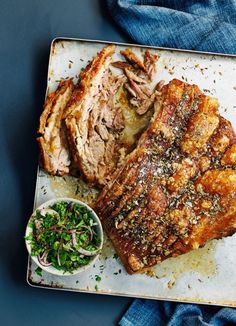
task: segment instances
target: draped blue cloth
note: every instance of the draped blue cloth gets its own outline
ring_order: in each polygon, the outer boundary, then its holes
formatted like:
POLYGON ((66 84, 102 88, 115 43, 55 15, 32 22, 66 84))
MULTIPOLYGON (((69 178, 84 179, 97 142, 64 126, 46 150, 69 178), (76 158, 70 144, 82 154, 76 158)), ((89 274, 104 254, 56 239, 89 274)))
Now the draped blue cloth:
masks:
MULTIPOLYGON (((115 21, 130 37, 135 43, 164 47, 196 50, 221 53, 236 54, 236 1, 232 0, 152 0, 107 0, 107 5, 111 15, 115 21)), ((120 322, 120 326, 150 326, 154 325, 161 326, 207 326, 236 325, 236 310, 233 308, 222 308, 211 306, 205 306, 189 304, 180 304, 148 300, 135 300, 123 317, 120 322)))
POLYGON ((122 318, 119 324, 122 326, 217 326, 236 325, 236 310, 233 308, 222 308, 211 306, 188 304, 176 304, 176 303, 136 299, 122 318))
POLYGON ((122 29, 136 42, 140 44, 153 45, 166 47, 214 52, 236 54, 236 0, 138 0, 107 0, 108 7, 113 18, 122 29))

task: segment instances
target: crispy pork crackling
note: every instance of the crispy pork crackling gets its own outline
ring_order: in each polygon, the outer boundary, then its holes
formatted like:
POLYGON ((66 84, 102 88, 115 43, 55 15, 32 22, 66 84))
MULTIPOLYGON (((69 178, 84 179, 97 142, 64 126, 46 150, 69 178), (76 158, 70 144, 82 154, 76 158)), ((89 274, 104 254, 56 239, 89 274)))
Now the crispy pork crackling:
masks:
POLYGON ((128 157, 123 167, 121 167, 113 183, 105 187, 95 205, 95 210, 100 218, 105 229, 127 270, 130 274, 144 271, 156 264, 168 258, 180 255, 202 246, 210 239, 221 238, 233 234, 236 230, 236 136, 229 121, 220 116, 218 109, 218 101, 214 98, 204 95, 196 85, 190 85, 175 79, 163 87, 161 100, 155 102, 155 113, 148 127, 139 140, 137 147, 128 157))

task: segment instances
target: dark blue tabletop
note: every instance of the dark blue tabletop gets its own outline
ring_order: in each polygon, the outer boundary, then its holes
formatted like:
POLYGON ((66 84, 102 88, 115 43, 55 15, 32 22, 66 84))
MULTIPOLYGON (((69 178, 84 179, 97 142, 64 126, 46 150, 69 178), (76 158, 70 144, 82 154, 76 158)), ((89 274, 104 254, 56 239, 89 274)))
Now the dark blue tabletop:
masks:
POLYGON ((130 299, 124 298, 56 291, 31 288, 26 282, 27 255, 23 238, 25 225, 32 208, 33 203, 37 164, 37 147, 35 139, 38 118, 42 107, 46 87, 47 69, 50 42, 53 38, 61 36, 119 41, 129 41, 115 26, 107 13, 104 0, 72 0, 68 1, 56 0, 14 0, 1 0, 0 5, 0 110, 0 150, 1 154, 0 165, 0 198, 1 202, 0 209, 0 324, 5 326, 10 325, 111 325, 116 323, 131 301, 130 299))

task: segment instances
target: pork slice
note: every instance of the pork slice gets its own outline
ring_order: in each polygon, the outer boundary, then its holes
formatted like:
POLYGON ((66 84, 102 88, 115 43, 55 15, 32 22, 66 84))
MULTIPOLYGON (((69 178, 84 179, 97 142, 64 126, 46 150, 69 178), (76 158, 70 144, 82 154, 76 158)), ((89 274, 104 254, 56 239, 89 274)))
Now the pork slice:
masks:
POLYGON ((146 72, 146 68, 144 64, 136 55, 132 50, 128 48, 120 52, 125 58, 126 60, 134 66, 134 68, 138 68, 146 72))
POLYGON ((135 82, 142 84, 146 84, 147 82, 146 80, 138 76, 133 72, 128 69, 124 69, 127 76, 129 80, 133 80, 135 82))
POLYGON ((122 110, 119 106, 119 108, 117 108, 115 114, 113 122, 113 127, 117 130, 123 130, 125 126, 124 116, 123 115, 122 110))
POLYGON ((139 105, 137 107, 136 112, 140 115, 142 115, 146 113, 153 105, 156 97, 155 93, 153 93, 150 97, 144 100, 140 101, 139 105))
POLYGON ((71 161, 70 153, 65 132, 65 126, 63 120, 63 116, 67 103, 69 100, 74 86, 71 80, 64 80, 60 82, 60 83, 56 91, 48 95, 45 103, 43 111, 40 118, 40 123, 38 131, 39 135, 37 139, 40 149, 40 163, 43 168, 49 173, 53 175, 63 175, 69 173, 69 168, 71 161))
POLYGON ((102 50, 93 60, 87 68, 82 73, 77 87, 72 96, 72 99, 68 105, 67 110, 66 124, 70 146, 72 150, 74 160, 85 179, 91 184, 98 186, 102 186, 106 183, 116 166, 118 158, 114 150, 117 145, 117 138, 116 129, 118 129, 120 120, 113 106, 113 97, 122 82, 122 78, 113 76, 109 68, 110 61, 115 48, 112 44, 102 50), (116 127, 114 129, 114 119, 116 127))
POLYGON ((146 50, 144 56, 144 63, 146 70, 148 76, 150 80, 153 80, 154 75, 156 72, 156 63, 160 57, 156 54, 151 53, 149 50, 146 50))
POLYGON ((123 69, 121 70, 125 69, 129 69, 132 70, 133 68, 129 63, 122 61, 114 61, 116 62, 112 62, 111 65, 116 68, 123 69))

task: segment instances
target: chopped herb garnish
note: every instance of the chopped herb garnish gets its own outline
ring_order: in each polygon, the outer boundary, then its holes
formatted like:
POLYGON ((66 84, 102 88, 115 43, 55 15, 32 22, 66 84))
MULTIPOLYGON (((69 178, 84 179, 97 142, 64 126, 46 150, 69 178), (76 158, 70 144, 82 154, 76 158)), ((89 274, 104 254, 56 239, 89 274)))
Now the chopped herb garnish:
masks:
POLYGON ((98 287, 96 283, 95 288, 95 290, 98 291, 98 287))
POLYGON ((117 259, 118 258, 118 254, 116 252, 113 256, 113 259, 117 259))
POLYGON ((31 232, 30 234, 24 237, 24 239, 28 241, 32 241, 33 239, 33 235, 31 232))
POLYGON ((99 282, 103 279, 98 275, 95 275, 95 279, 98 283, 99 282))
POLYGON ((80 191, 80 187, 77 185, 75 193, 75 195, 78 195, 80 191))
POLYGON ((97 254, 97 250, 100 244, 100 242, 96 230, 96 223, 94 223, 92 212, 83 205, 65 202, 60 202, 53 205, 49 209, 37 210, 35 215, 31 218, 29 226, 32 228, 32 232, 25 237, 26 240, 30 241, 31 247, 31 256, 37 256, 40 263, 45 266, 52 266, 57 269, 66 272, 72 272, 80 267, 88 264, 91 260, 93 256, 97 254))
POLYGON ((37 275, 42 277, 42 269, 39 267, 38 266, 35 270, 35 272, 37 275))

